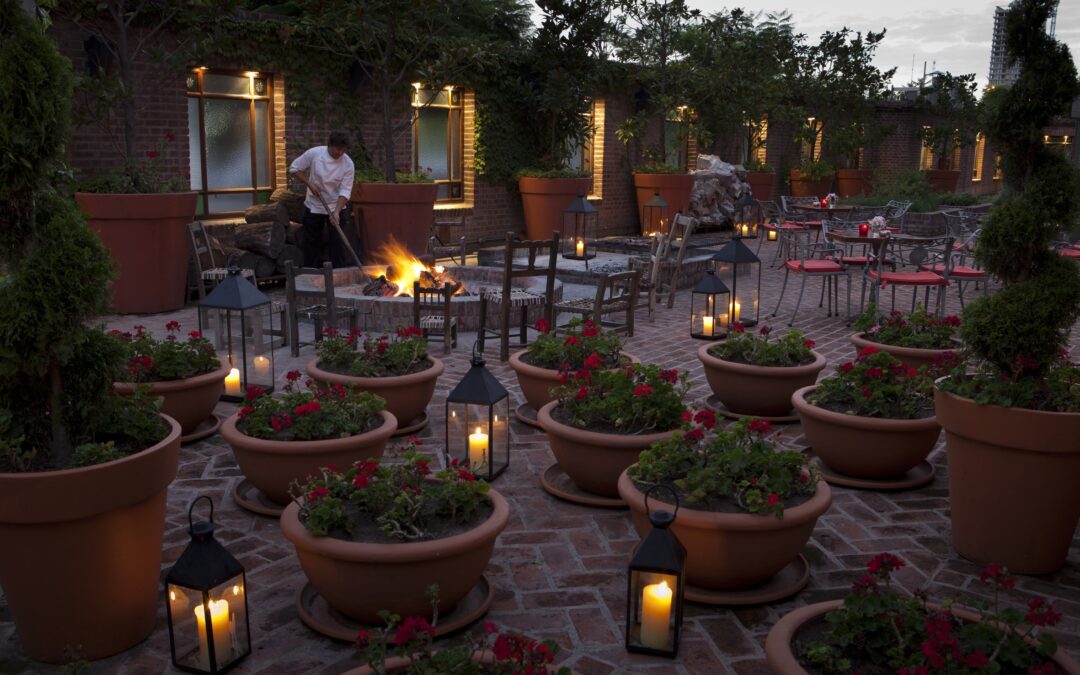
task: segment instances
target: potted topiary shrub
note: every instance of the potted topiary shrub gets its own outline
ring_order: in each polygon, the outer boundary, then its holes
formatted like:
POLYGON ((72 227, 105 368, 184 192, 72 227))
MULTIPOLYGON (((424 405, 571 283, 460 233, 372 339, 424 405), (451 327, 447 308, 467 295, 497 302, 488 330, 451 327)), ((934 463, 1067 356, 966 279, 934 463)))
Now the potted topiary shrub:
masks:
POLYGON ((1080 316, 1080 274, 1075 263, 1053 251, 1051 245, 1065 224, 1075 222, 1080 208, 1080 178, 1067 159, 1042 143, 1042 128, 1080 93, 1077 71, 1066 48, 1046 34, 1043 27, 1052 7, 1050 0, 1023 0, 1006 13, 1006 44, 1011 58, 1023 65, 1018 81, 997 95, 988 115, 987 137, 1002 151, 1005 189, 983 220, 975 255, 988 274, 1005 282, 1001 290, 967 305, 959 332, 970 358, 934 391, 938 417, 945 431, 948 454, 953 547, 963 556, 982 563, 998 561, 1015 572, 1037 574, 1052 572, 1065 562, 1080 515, 1075 489, 1080 476, 1080 394, 1077 389, 1080 370, 1065 354, 1068 332, 1080 316))
POLYGON ((932 395, 932 378, 926 371, 907 366, 889 354, 868 346, 861 349, 856 359, 839 365, 836 376, 793 392, 792 400, 808 443, 824 464, 822 470, 826 479, 836 484, 856 487, 900 489, 924 484, 933 479, 933 468, 925 459, 936 443, 941 430, 934 415, 932 395))
POLYGON ((888 353, 898 359, 907 367, 916 368, 939 365, 961 346, 957 338, 957 331, 962 322, 954 315, 938 318, 920 307, 908 314, 895 310, 887 315, 881 313, 872 305, 851 324, 858 332, 849 337, 857 353, 868 346, 888 353))
POLYGON ((841 600, 821 602, 802 607, 783 616, 768 633, 764 649, 769 666, 779 675, 805 675, 809 673, 896 672, 906 675, 953 672, 1080 673, 1080 664, 1059 649, 1054 638, 1042 629, 1056 625, 1063 615, 1042 597, 1030 598, 1025 612, 1002 604, 1003 591, 1014 589, 1016 580, 998 564, 986 565, 979 578, 992 588, 992 599, 971 609, 949 602, 929 601, 924 594, 905 595, 892 580, 893 574, 906 565, 900 557, 884 552, 869 560, 866 574, 853 584, 851 594, 841 600))
POLYGON ((429 354, 420 327, 398 327, 393 335, 365 336, 358 331, 347 336, 339 335, 335 328, 328 328, 324 337, 318 344, 316 350, 317 357, 307 364, 306 371, 315 381, 328 384, 340 384, 376 394, 385 400, 387 410, 394 415, 399 426, 394 435, 412 434, 426 426, 428 420, 426 408, 433 395, 438 378, 445 369, 441 360, 429 354))
POLYGON ((806 585, 808 569, 800 556, 817 520, 831 505, 831 491, 802 454, 794 450, 778 450, 769 436, 770 422, 760 419, 744 419, 725 430, 715 429, 713 412, 703 409, 692 417, 693 428, 652 445, 619 477, 618 492, 629 505, 637 532, 642 535, 649 530, 644 495, 651 486, 662 485, 672 488, 679 497, 679 507, 672 529, 687 549, 686 570, 689 598, 705 602, 744 604, 766 602, 788 596, 806 585))
POLYGON ((23 651, 31 659, 53 663, 69 663, 73 646, 81 659, 98 659, 127 649, 145 639, 154 628, 159 607, 159 581, 167 490, 178 468, 180 426, 157 412, 153 399, 141 393, 126 398, 112 393, 113 374, 125 365, 119 343, 91 324, 108 303, 109 255, 85 223, 62 180, 64 149, 70 140, 72 85, 71 67, 44 32, 44 26, 17 3, 0 3, 0 58, 4 95, 0 100, 0 127, 13 132, 0 135, 0 270, 0 457, 0 581, 23 651))

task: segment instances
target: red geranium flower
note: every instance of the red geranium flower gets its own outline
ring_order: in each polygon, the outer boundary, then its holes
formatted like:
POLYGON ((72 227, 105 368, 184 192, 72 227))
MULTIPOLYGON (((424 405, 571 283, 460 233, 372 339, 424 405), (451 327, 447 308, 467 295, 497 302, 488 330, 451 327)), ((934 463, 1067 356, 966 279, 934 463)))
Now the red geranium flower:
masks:
POLYGON ((633 392, 635 397, 643 397, 647 396, 653 392, 653 388, 646 384, 641 384, 636 386, 633 392))
POLYGON ((767 420, 759 418, 754 418, 749 423, 749 429, 752 431, 764 434, 768 433, 771 429, 771 423, 767 420))
POLYGON ((550 326, 548 322, 544 319, 540 319, 536 321, 534 326, 536 330, 542 333, 546 333, 550 331, 550 326))

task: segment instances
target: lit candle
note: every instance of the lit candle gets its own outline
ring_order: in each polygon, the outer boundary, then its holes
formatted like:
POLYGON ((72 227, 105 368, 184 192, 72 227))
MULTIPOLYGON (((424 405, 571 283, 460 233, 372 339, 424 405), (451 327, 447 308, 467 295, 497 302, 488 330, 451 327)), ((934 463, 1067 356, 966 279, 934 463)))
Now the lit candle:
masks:
POLYGON ((209 667, 209 650, 206 632, 206 622, 205 618, 206 610, 209 609, 216 661, 220 665, 224 664, 231 658, 231 651, 229 627, 229 603, 225 598, 215 601, 209 601, 206 608, 201 604, 194 609, 198 625, 199 654, 201 663, 209 667))
POLYGON ((672 596, 672 590, 665 579, 659 583, 645 586, 643 590, 642 605, 642 619, 640 641, 643 646, 655 649, 669 649, 669 630, 672 596))
POLYGON ((584 240, 578 239, 576 243, 576 255, 580 257, 584 255, 584 240))
POLYGON ((777 239, 777 231, 775 230, 769 230, 768 233, 767 237, 769 241, 776 241, 777 239))
POLYGON ((225 393, 228 395, 233 395, 237 396, 241 395, 241 386, 239 370, 236 368, 232 368, 225 379, 225 393))
POLYGON ((254 368, 256 374, 265 378, 269 378, 270 370, 270 360, 265 356, 255 356, 253 360, 254 368))
POLYGON ((703 329, 704 335, 709 336, 713 336, 714 332, 714 317, 707 315, 702 317, 703 329))
POLYGON ((475 433, 469 435, 468 447, 470 468, 475 472, 481 470, 486 464, 486 457, 488 446, 488 435, 481 432, 481 427, 477 426, 475 433))
POLYGON ((740 319, 740 314, 741 306, 739 302, 735 301, 733 305, 732 320, 737 323, 740 319))
POLYGON ((720 315, 720 325, 723 327, 727 327, 729 323, 729 315, 726 313, 720 315))
POLYGON ((741 234, 746 237, 749 233, 749 227, 746 223, 741 226, 741 234))
POLYGON ((864 223, 859 225, 859 237, 866 237, 869 232, 869 228, 868 224, 864 223))

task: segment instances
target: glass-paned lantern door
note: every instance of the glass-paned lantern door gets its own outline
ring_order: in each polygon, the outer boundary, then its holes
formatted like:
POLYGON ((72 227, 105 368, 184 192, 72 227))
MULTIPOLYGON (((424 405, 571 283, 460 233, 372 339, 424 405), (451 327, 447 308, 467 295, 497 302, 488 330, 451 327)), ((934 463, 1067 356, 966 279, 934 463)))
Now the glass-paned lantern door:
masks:
POLYGON ((210 340, 222 361, 230 364, 230 371, 225 380, 224 400, 242 400, 248 387, 257 386, 268 392, 273 391, 275 382, 275 369, 273 349, 273 336, 282 334, 282 327, 275 326, 271 303, 256 287, 240 275, 240 271, 233 268, 225 280, 199 303, 199 326, 205 337, 210 340))
POLYGON ((458 465, 471 471, 479 477, 491 480, 504 471, 509 464, 509 397, 490 405, 474 403, 447 403, 447 449, 450 459, 458 459, 458 465))
POLYGON ((180 667, 202 672, 220 672, 250 653, 250 639, 248 629, 245 575, 242 573, 207 591, 188 588, 175 584, 168 584, 168 597, 170 620, 176 664, 180 667))
POLYGON ((760 303, 761 265, 760 260, 739 238, 730 240, 713 258, 715 276, 730 290, 727 315, 729 324, 740 323, 745 326, 750 327, 757 325, 760 319, 760 303))
POLYGON ((628 647, 633 651, 643 651, 651 653, 669 653, 675 650, 676 627, 678 623, 676 595, 680 578, 676 575, 661 572, 631 569, 630 574, 630 613, 628 647))
POLYGON ((668 203, 656 192, 642 207, 641 220, 642 234, 646 236, 654 236, 665 233, 668 224, 668 203))
POLYGON ((716 276, 712 270, 708 270, 705 275, 695 286, 692 292, 690 322, 691 337, 696 339, 715 340, 722 339, 727 336, 730 325, 729 319, 730 295, 729 289, 716 276))
POLYGON ((596 243, 598 228, 599 212, 583 195, 579 195, 563 213, 563 257, 567 259, 587 261, 597 256, 596 243))

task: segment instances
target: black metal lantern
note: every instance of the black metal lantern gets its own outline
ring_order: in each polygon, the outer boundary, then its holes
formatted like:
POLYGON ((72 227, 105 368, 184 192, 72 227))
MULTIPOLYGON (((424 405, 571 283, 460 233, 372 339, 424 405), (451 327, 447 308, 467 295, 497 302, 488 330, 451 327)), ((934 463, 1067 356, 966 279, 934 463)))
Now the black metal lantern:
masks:
POLYGON ((471 367, 447 397, 445 406, 446 434, 445 454, 448 466, 452 458, 457 458, 459 462, 481 478, 491 481, 507 469, 509 464, 509 393, 485 366, 485 361, 474 344, 471 367))
POLYGON ((563 219, 564 228, 563 249, 562 256, 567 259, 586 261, 586 269, 589 260, 596 257, 595 243, 597 239, 599 212, 583 195, 579 195, 564 212, 563 219))
POLYGON ((717 340, 725 338, 729 331, 728 310, 730 303, 730 290, 715 274, 713 270, 707 270, 705 274, 692 290, 690 322, 691 337, 696 339, 717 340))
POLYGON ((195 499, 189 508, 189 530, 192 540, 165 577, 166 606, 172 661, 180 669, 201 673, 221 673, 231 668, 251 652, 245 571, 243 567, 213 536, 213 501, 204 495, 195 499), (205 498, 210 505, 210 520, 192 523, 192 512, 196 504, 205 498))
POLYGON ((232 366, 225 382, 223 401, 242 401, 248 387, 257 386, 268 392, 273 391, 275 383, 275 373, 272 336, 279 331, 275 329, 271 300, 240 274, 239 268, 230 267, 226 278, 209 294, 199 302, 199 329, 214 345, 220 356, 232 366))
POLYGON ((626 649, 631 652, 665 656, 673 658, 677 655, 683 617, 684 595, 684 569, 686 550, 670 527, 674 522, 679 508, 677 495, 667 486, 656 485, 645 494, 645 506, 652 528, 635 549, 629 567, 627 604, 626 649), (659 489, 668 490, 674 496, 675 513, 661 510, 649 512, 649 495, 659 489))
POLYGON ((659 191, 642 206, 641 222, 642 226, 642 234, 646 236, 653 236, 664 233, 666 223, 668 216, 668 203, 660 197, 659 191))
POLYGON ((750 191, 745 191, 735 205, 734 237, 748 239, 757 239, 762 220, 763 211, 760 202, 752 197, 750 191))
POLYGON ((738 322, 746 326, 756 326, 759 320, 761 275, 761 262, 757 255, 746 246, 738 236, 731 240, 718 252, 712 256, 715 274, 730 290, 730 295, 727 318, 729 325, 738 322))

